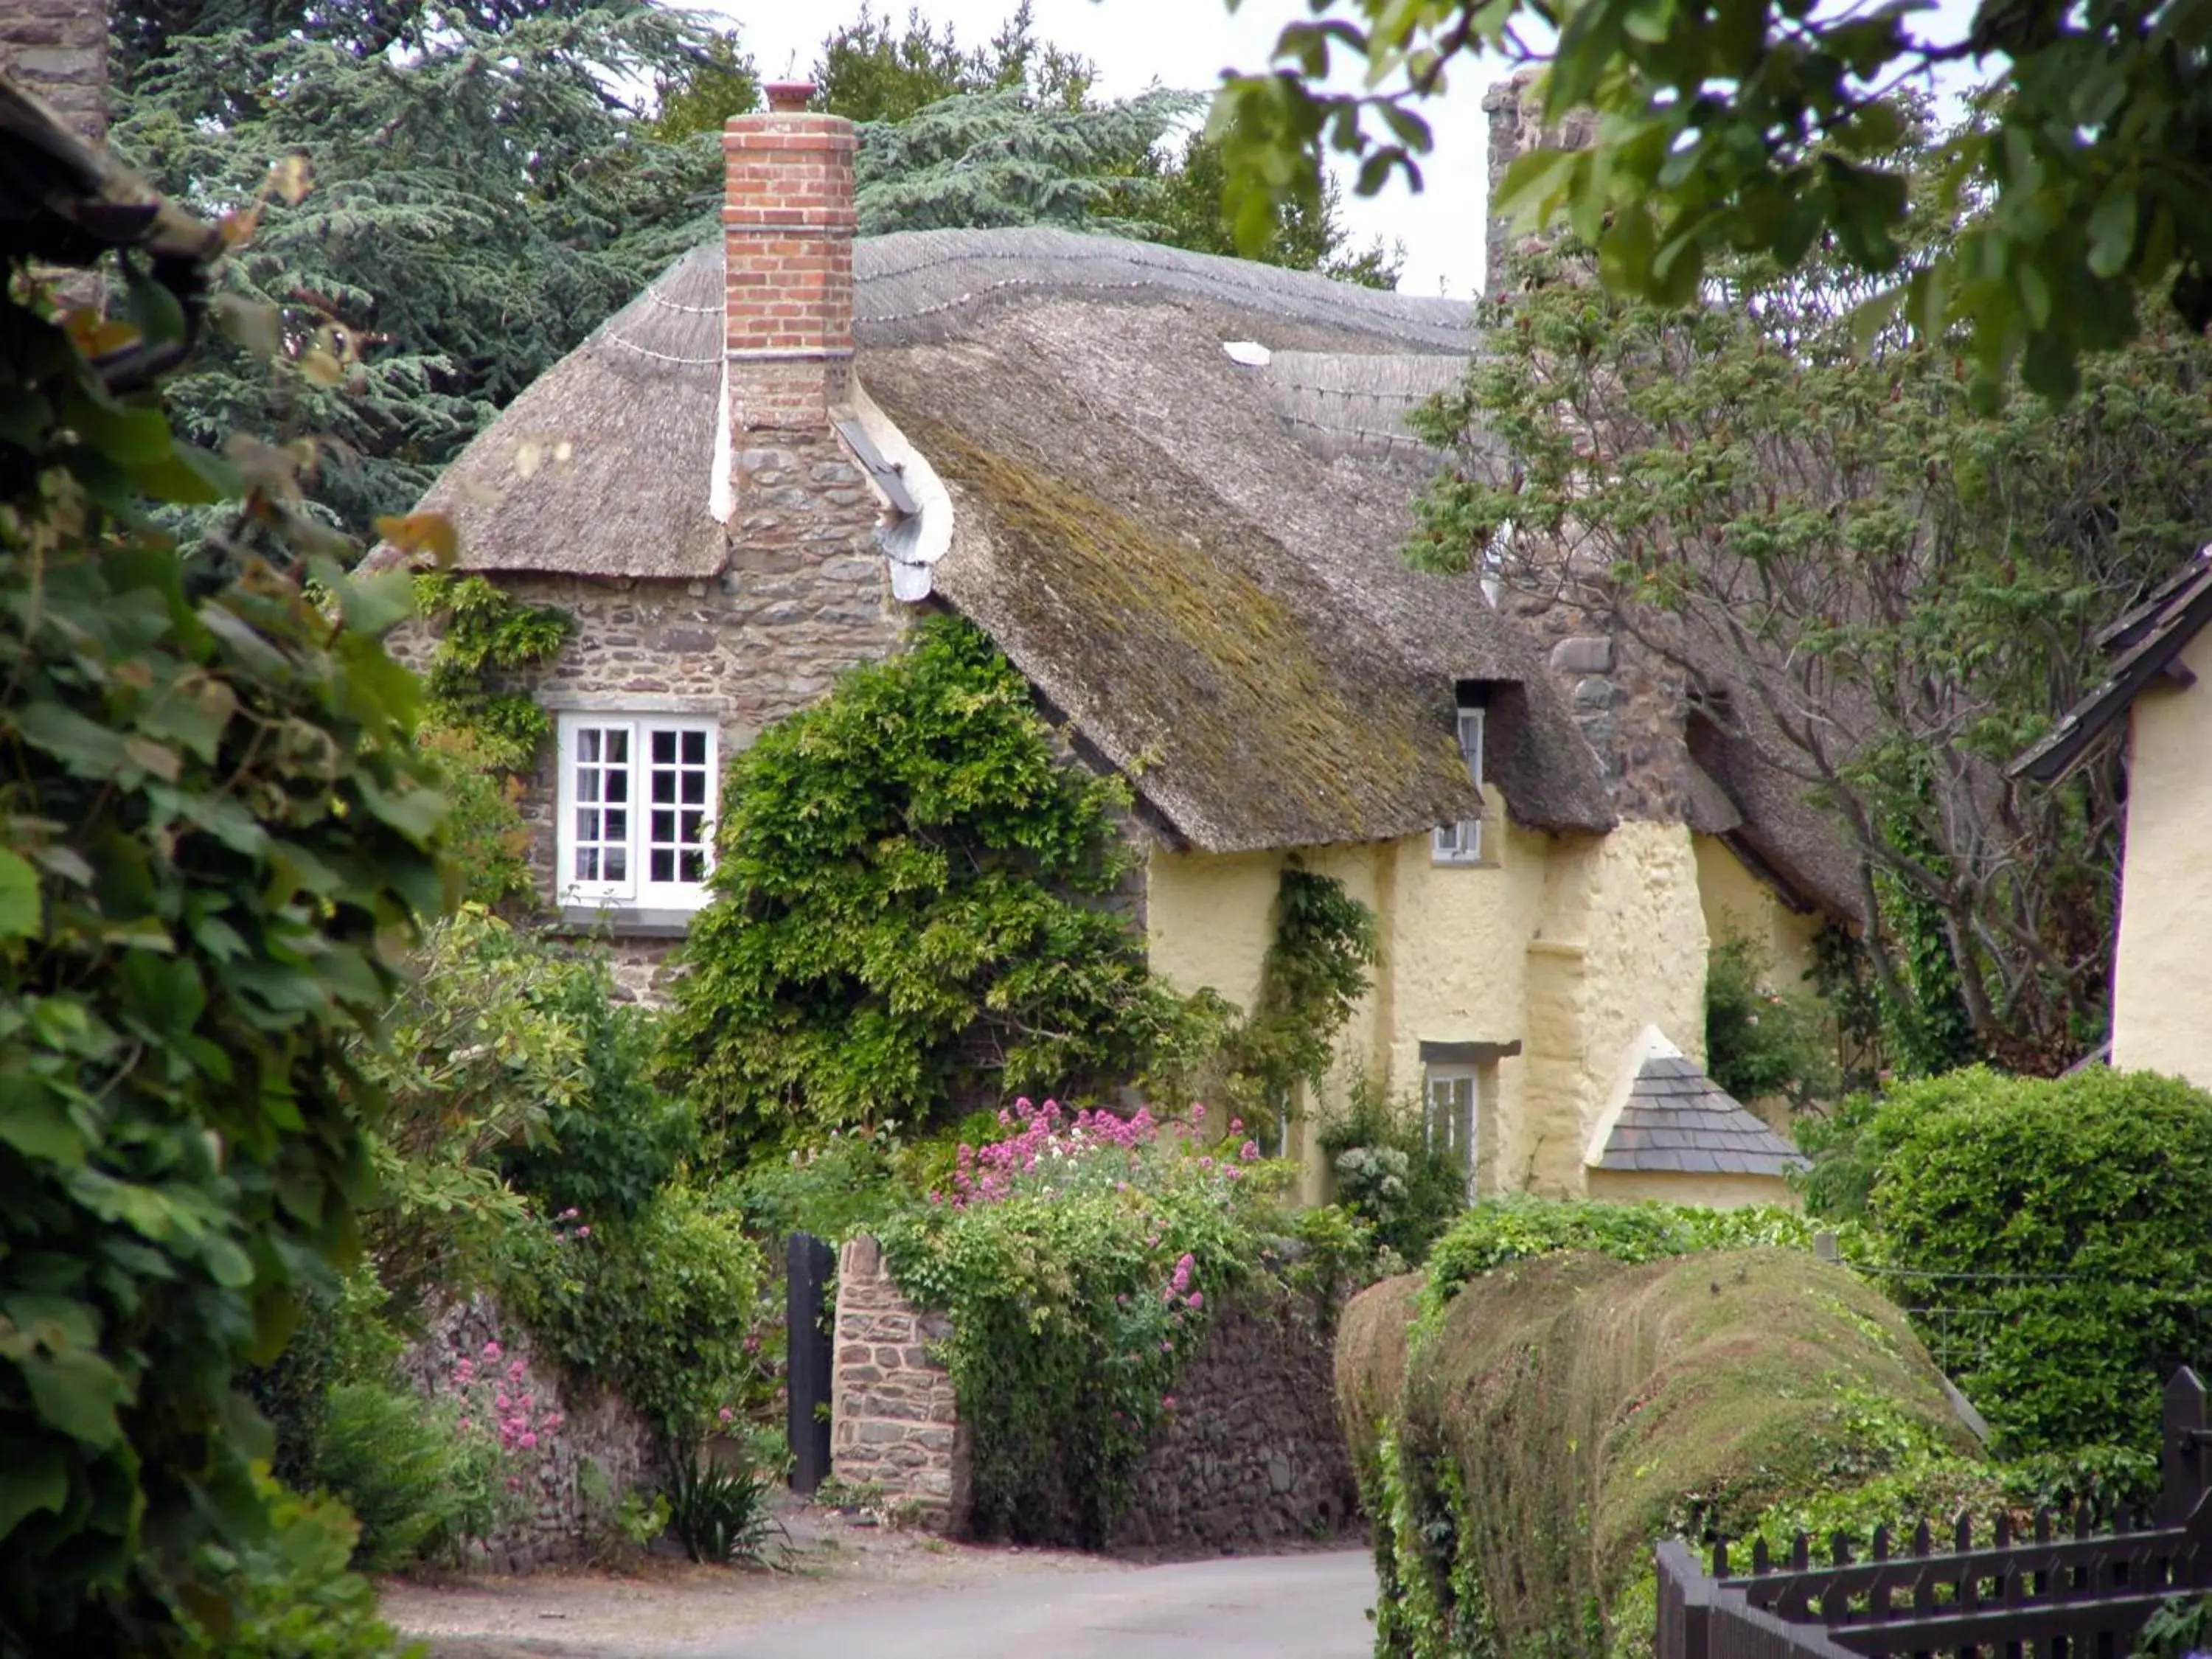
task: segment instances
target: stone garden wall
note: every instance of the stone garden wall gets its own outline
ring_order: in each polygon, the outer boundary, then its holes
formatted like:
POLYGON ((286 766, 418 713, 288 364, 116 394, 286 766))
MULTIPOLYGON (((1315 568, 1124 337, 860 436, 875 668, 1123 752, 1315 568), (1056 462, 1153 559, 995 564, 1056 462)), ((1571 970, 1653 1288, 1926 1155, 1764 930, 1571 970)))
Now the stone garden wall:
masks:
MULTIPOLYGON (((1173 1410, 1137 1474, 1135 1503, 1113 1532, 1113 1549, 1199 1556, 1326 1538, 1357 1523, 1357 1489, 1335 1410, 1329 1310, 1316 1299, 1255 1289, 1226 1299, 1210 1318, 1203 1340, 1177 1376, 1173 1410)), ((927 1350, 950 1331, 942 1317, 918 1313, 893 1285, 874 1240, 849 1242, 840 1254, 832 1370, 832 1473, 842 1483, 878 1486, 889 1504, 910 1504, 934 1529, 963 1530, 968 1507, 968 1454, 950 1376, 927 1350)))
POLYGON ((480 1297, 445 1308, 431 1320, 426 1336, 400 1358, 401 1373, 426 1393, 449 1397, 461 1362, 467 1359, 476 1374, 495 1374, 513 1401, 530 1396, 538 1421, 555 1415, 560 1425, 514 1461, 523 1487, 523 1518, 471 1547, 468 1565, 494 1571, 520 1572, 577 1561, 588 1554, 611 1518, 608 1498, 593 1499, 595 1487, 616 1498, 632 1487, 654 1484, 656 1463, 652 1434, 641 1416, 611 1392, 582 1393, 567 1384, 557 1364, 533 1353, 526 1334, 515 1321, 504 1321, 490 1298, 480 1297), (593 1465, 605 1486, 586 1475, 586 1464, 593 1465), (519 1363, 522 1373, 508 1381, 508 1372, 519 1363))
POLYGON ((942 1340, 951 1329, 942 1316, 917 1313, 892 1282, 876 1241, 865 1237, 845 1243, 839 1255, 832 1364, 832 1473, 843 1484, 878 1487, 890 1504, 912 1504, 933 1530, 963 1530, 968 1508, 966 1440, 959 1426, 952 1382, 945 1369, 929 1356, 927 1345, 942 1340))

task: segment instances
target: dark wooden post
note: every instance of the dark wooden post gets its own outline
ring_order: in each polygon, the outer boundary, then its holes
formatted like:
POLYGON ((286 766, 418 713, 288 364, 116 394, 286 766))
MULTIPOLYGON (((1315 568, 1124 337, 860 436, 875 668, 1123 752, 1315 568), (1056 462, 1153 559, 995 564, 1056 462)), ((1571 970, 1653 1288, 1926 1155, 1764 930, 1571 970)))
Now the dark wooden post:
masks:
POLYGON ((834 1257, 827 1243, 803 1231, 790 1237, 787 1249, 787 1436, 793 1459, 790 1484, 796 1492, 811 1495, 830 1470, 832 1334, 826 1315, 825 1293, 834 1267, 834 1257))
POLYGON ((2177 1525, 2189 1518, 2204 1492, 2205 1386, 2191 1368, 2185 1365, 2177 1370, 2166 1386, 2164 1396, 2162 1484, 2155 1517, 2161 1525, 2177 1525))

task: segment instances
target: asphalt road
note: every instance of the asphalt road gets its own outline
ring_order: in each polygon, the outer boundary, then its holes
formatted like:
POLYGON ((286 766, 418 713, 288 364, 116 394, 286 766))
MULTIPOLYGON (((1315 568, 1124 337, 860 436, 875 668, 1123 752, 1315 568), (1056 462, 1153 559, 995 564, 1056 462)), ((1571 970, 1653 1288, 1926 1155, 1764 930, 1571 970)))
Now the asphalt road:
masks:
POLYGON ((758 1626, 693 1650, 702 1659, 1362 1659, 1372 1650, 1368 1612, 1376 1593, 1370 1557, 1364 1552, 1331 1552, 1179 1564, 1118 1572, 1023 1577, 969 1589, 888 1595, 782 1624, 758 1626))

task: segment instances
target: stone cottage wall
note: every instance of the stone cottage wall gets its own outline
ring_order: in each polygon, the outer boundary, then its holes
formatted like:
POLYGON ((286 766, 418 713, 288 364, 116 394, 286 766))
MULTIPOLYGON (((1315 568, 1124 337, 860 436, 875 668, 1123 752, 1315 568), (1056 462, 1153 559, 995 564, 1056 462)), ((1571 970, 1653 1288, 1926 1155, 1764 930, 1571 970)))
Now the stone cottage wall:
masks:
POLYGON ((107 15, 106 5, 91 0, 7 0, 0 5, 0 69, 49 103, 82 137, 96 144, 104 138, 106 123, 107 58, 107 15))
MULTIPOLYGON (((1207 1555, 1332 1536, 1356 1522, 1357 1489, 1335 1409, 1329 1310, 1311 1298, 1255 1288, 1219 1305, 1176 1382, 1176 1406, 1136 1474, 1133 1505, 1115 1528, 1109 1547, 1145 1553, 1207 1555)), ((950 1334, 942 1317, 919 1314, 893 1285, 875 1241, 849 1242, 841 1253, 833 1352, 832 1472, 841 1482, 878 1486, 888 1501, 913 1503, 932 1528, 963 1530, 969 1503, 968 1437, 959 1425, 951 1379, 927 1346, 950 1334)))
POLYGON ((494 1369, 501 1376, 520 1361, 522 1376, 509 1386, 511 1395, 531 1395, 538 1411, 561 1413, 562 1424, 523 1461, 526 1514, 520 1522, 472 1546, 468 1564, 496 1571, 518 1572, 575 1562, 587 1555, 611 1515, 585 1491, 584 1466, 593 1464, 614 1498, 634 1487, 654 1483, 658 1472, 652 1433, 641 1416, 612 1393, 574 1390, 553 1360, 538 1356, 517 1322, 503 1319, 495 1303, 482 1296, 444 1308, 431 1321, 426 1336, 400 1357, 400 1372, 425 1394, 448 1395, 459 1360, 471 1359, 479 1372, 494 1369), (496 1359, 486 1356, 486 1344, 500 1345, 496 1359))

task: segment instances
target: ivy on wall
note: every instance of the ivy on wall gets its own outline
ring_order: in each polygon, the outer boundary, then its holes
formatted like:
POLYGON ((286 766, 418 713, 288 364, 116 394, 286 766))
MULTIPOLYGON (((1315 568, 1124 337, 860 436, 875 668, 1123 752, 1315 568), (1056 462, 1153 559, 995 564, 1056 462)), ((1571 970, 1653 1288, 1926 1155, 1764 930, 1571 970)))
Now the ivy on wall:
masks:
POLYGON ((445 762, 453 809, 447 834, 462 854, 469 899, 504 909, 526 908, 535 901, 536 887, 527 858, 529 836, 518 811, 524 783, 552 728, 550 715, 526 694, 501 688, 505 677, 551 662, 574 632, 574 619, 564 611, 520 602, 481 576, 436 570, 414 578, 415 611, 439 629, 427 672, 423 745, 445 762))

